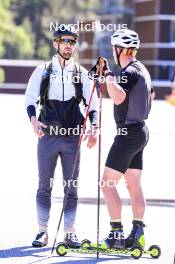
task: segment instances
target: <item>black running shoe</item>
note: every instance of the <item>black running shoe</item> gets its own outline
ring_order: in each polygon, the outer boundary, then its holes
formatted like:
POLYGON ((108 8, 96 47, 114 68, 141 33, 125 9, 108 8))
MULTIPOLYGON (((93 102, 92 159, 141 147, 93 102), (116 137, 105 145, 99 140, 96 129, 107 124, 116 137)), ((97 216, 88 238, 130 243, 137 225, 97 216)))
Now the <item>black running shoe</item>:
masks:
POLYGON ((48 243, 48 234, 45 232, 41 232, 39 233, 38 233, 35 239, 32 243, 32 246, 35 247, 43 247, 47 245, 48 243))
POLYGON ((142 221, 133 220, 133 227, 130 234, 129 235, 125 240, 125 246, 126 248, 130 248, 134 246, 141 246, 143 249, 145 246, 144 230, 143 229, 145 226, 142 221))
POLYGON ((81 247, 81 243, 79 242, 77 237, 75 233, 66 233, 64 239, 64 243, 67 244, 68 247, 73 248, 79 248, 81 247))

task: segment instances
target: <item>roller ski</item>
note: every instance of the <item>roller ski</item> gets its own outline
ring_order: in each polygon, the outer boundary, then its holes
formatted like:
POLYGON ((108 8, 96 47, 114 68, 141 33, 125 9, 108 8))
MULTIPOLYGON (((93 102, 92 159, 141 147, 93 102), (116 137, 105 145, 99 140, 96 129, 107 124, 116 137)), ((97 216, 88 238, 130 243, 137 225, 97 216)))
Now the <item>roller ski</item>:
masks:
POLYGON ((135 247, 141 248, 139 249, 142 250, 142 254, 148 254, 152 257, 155 258, 159 258, 159 257, 161 254, 161 250, 159 246, 158 245, 154 245, 150 246, 148 250, 145 249, 145 245, 144 230, 143 228, 145 227, 144 223, 141 221, 133 220, 133 227, 130 234, 129 235, 125 240, 125 248, 128 249, 132 249, 135 247))
MULTIPOLYGON (((56 247, 56 251, 59 256, 63 256, 67 254, 67 252, 86 253, 93 254, 97 253, 97 249, 100 254, 107 255, 112 255, 125 254, 130 255, 135 258, 139 258, 135 256, 139 254, 138 253, 137 251, 136 253, 137 247, 135 247, 134 251, 129 249, 125 249, 125 241, 124 237, 123 228, 121 224, 111 223, 112 228, 107 238, 106 238, 99 242, 98 248, 96 243, 92 243, 88 240, 86 239, 81 242, 81 248, 76 250, 68 247, 65 243, 58 243, 56 247)), ((143 251, 139 251, 140 255, 143 251)))
POLYGON ((160 247, 156 245, 152 245, 148 250, 145 250, 145 242, 143 229, 144 225, 142 222, 138 221, 133 221, 133 228, 130 235, 125 239, 124 238, 123 228, 122 225, 114 226, 112 228, 107 238, 106 238, 99 242, 98 248, 96 243, 92 243, 88 240, 86 239, 81 242, 81 248, 75 249, 69 247, 64 243, 58 243, 56 247, 56 251, 59 256, 63 256, 70 252, 90 254, 94 254, 98 252, 103 255, 126 255, 130 256, 135 259, 139 259, 142 255, 143 254, 148 254, 153 258, 157 258, 161 255, 161 251, 160 247))
POLYGON ((125 242, 124 238, 123 229, 121 225, 116 225, 118 226, 113 226, 113 227, 108 236, 108 237, 103 240, 99 243, 98 250, 97 248, 97 244, 96 243, 92 243, 88 240, 86 239, 81 242, 81 248, 77 250, 70 248, 64 243, 59 243, 56 247, 56 251, 59 256, 63 256, 67 254, 67 252, 87 253, 91 253, 92 254, 97 252, 97 250, 100 252, 98 253, 105 254, 112 254, 125 253, 125 242))

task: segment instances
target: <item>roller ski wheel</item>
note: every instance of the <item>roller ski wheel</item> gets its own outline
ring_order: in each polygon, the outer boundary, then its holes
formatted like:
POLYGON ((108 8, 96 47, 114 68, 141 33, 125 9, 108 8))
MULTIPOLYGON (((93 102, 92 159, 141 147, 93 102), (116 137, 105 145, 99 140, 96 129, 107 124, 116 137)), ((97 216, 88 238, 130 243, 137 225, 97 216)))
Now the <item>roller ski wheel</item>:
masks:
POLYGON ((148 251, 149 253, 152 258, 159 258, 161 254, 161 250, 159 246, 157 245, 153 245, 149 247, 148 251))
POLYGON ((138 259, 142 256, 143 250, 141 246, 134 246, 129 250, 131 251, 131 255, 134 259, 138 259))
POLYGON ((56 249, 56 253, 60 256, 65 256, 66 255, 68 251, 68 247, 65 243, 61 242, 57 244, 56 249))
POLYGON ((81 247, 82 249, 86 249, 91 247, 91 241, 87 239, 85 239, 81 241, 81 247))

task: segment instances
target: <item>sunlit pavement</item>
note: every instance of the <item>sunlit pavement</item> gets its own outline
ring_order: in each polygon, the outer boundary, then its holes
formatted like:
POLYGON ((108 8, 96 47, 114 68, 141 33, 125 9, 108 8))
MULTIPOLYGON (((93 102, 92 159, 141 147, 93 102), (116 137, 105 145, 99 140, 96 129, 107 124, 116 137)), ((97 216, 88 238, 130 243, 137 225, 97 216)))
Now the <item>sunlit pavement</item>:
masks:
MULTIPOLYGON (((127 263, 135 261, 139 263, 153 263, 172 264, 175 250, 174 245, 175 229, 174 224, 175 216, 175 212, 173 207, 148 206, 146 211, 145 220, 147 227, 145 230, 147 248, 153 244, 159 244, 162 250, 162 255, 157 261, 145 255, 139 260, 134 260, 127 256, 116 256, 118 257, 103 256, 97 261, 95 255, 72 254, 68 253, 65 257, 57 257, 54 251, 53 256, 44 260, 43 258, 49 257, 56 230, 57 224, 62 204, 57 202, 57 197, 62 197, 61 178, 61 173, 59 162, 56 172, 53 193, 53 202, 49 230, 49 243, 48 247, 40 249, 35 249, 31 247, 31 243, 37 231, 36 217, 35 212, 35 194, 38 180, 37 176, 36 149, 37 140, 32 130, 31 126, 24 110, 23 95, 4 95, 0 94, 0 111, 1 115, 0 146, 0 160, 1 164, 0 169, 1 174, 0 195, 1 204, 0 219, 0 263, 8 264, 9 263, 31 263, 31 262, 52 264, 57 263, 99 263, 103 262, 108 263, 127 263)), ((150 140, 148 145, 145 150, 144 172, 142 182, 146 199, 171 200, 175 199, 175 194, 174 190, 175 182, 175 175, 174 171, 175 161, 175 107, 169 105, 168 103, 160 101, 154 103, 148 124, 150 131, 150 140)), ((88 151, 84 142, 82 148, 82 158, 79 188, 79 197, 88 199, 97 197, 97 148, 88 151)), ((96 240, 96 205, 84 204, 80 204, 78 209, 77 218, 77 229, 80 239, 88 238, 93 241, 96 240)), ((102 154, 102 173, 106 156, 115 135, 115 127, 112 115, 112 103, 108 100, 103 100, 103 107, 102 154)), ((101 205, 101 211, 100 221, 100 238, 106 237, 109 230, 109 219, 105 206, 101 205)), ((129 206, 124 206, 123 211, 123 220, 126 236, 130 230, 132 218, 131 210, 129 206)), ((119 185, 119 191, 122 198, 128 198, 128 194, 125 188, 123 179, 119 185)), ((62 241, 62 228, 57 241, 62 241)))

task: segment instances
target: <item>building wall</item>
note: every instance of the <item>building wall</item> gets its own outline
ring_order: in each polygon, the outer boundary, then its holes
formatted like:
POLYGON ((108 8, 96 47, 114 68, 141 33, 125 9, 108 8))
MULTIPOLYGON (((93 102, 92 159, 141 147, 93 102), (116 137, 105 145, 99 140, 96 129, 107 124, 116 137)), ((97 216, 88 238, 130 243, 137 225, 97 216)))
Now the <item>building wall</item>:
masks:
POLYGON ((0 59, 0 66, 4 71, 5 76, 5 80, 4 83, 0 83, 0 93, 17 93, 22 94, 24 93, 27 86, 28 81, 33 71, 42 61, 21 60, 10 60, 0 59))
POLYGON ((154 83, 156 83, 155 89, 157 97, 163 99, 167 94, 171 93, 170 82, 174 73, 175 63, 175 0, 134 0, 136 14, 134 18, 134 22, 135 30, 139 33, 142 45, 139 53, 139 57, 147 66, 151 74, 154 83))
MULTIPOLYGON (((156 92, 156 98, 163 99, 167 94, 171 93, 170 82, 175 71, 175 0, 133 0, 133 13, 130 5, 129 9, 120 7, 119 9, 116 3, 116 13, 109 13, 114 11, 114 3, 118 2, 114 0, 112 8, 110 4, 108 3, 108 9, 104 10, 105 14, 99 14, 100 22, 105 24, 112 23, 120 24, 121 23, 127 23, 129 27, 134 28, 139 33, 141 41, 141 47, 138 52, 138 57, 147 67, 151 75, 156 92), (131 26, 131 17, 133 22, 133 26, 131 26)), ((116 73, 118 70, 115 64, 115 68, 111 49, 110 38, 111 32, 104 32, 100 35, 93 32, 80 32, 80 44, 84 42, 87 44, 87 47, 81 51, 75 54, 76 59, 82 65, 89 69, 99 56, 107 57, 111 66, 116 73)), ((5 71, 6 79, 4 84, 0 84, 0 91, 5 91, 14 84, 14 87, 20 87, 20 91, 25 88, 33 69, 41 62, 37 61, 20 61, 0 60, 0 65, 5 71)), ((90 21, 86 21, 85 23, 90 23, 90 21)))

